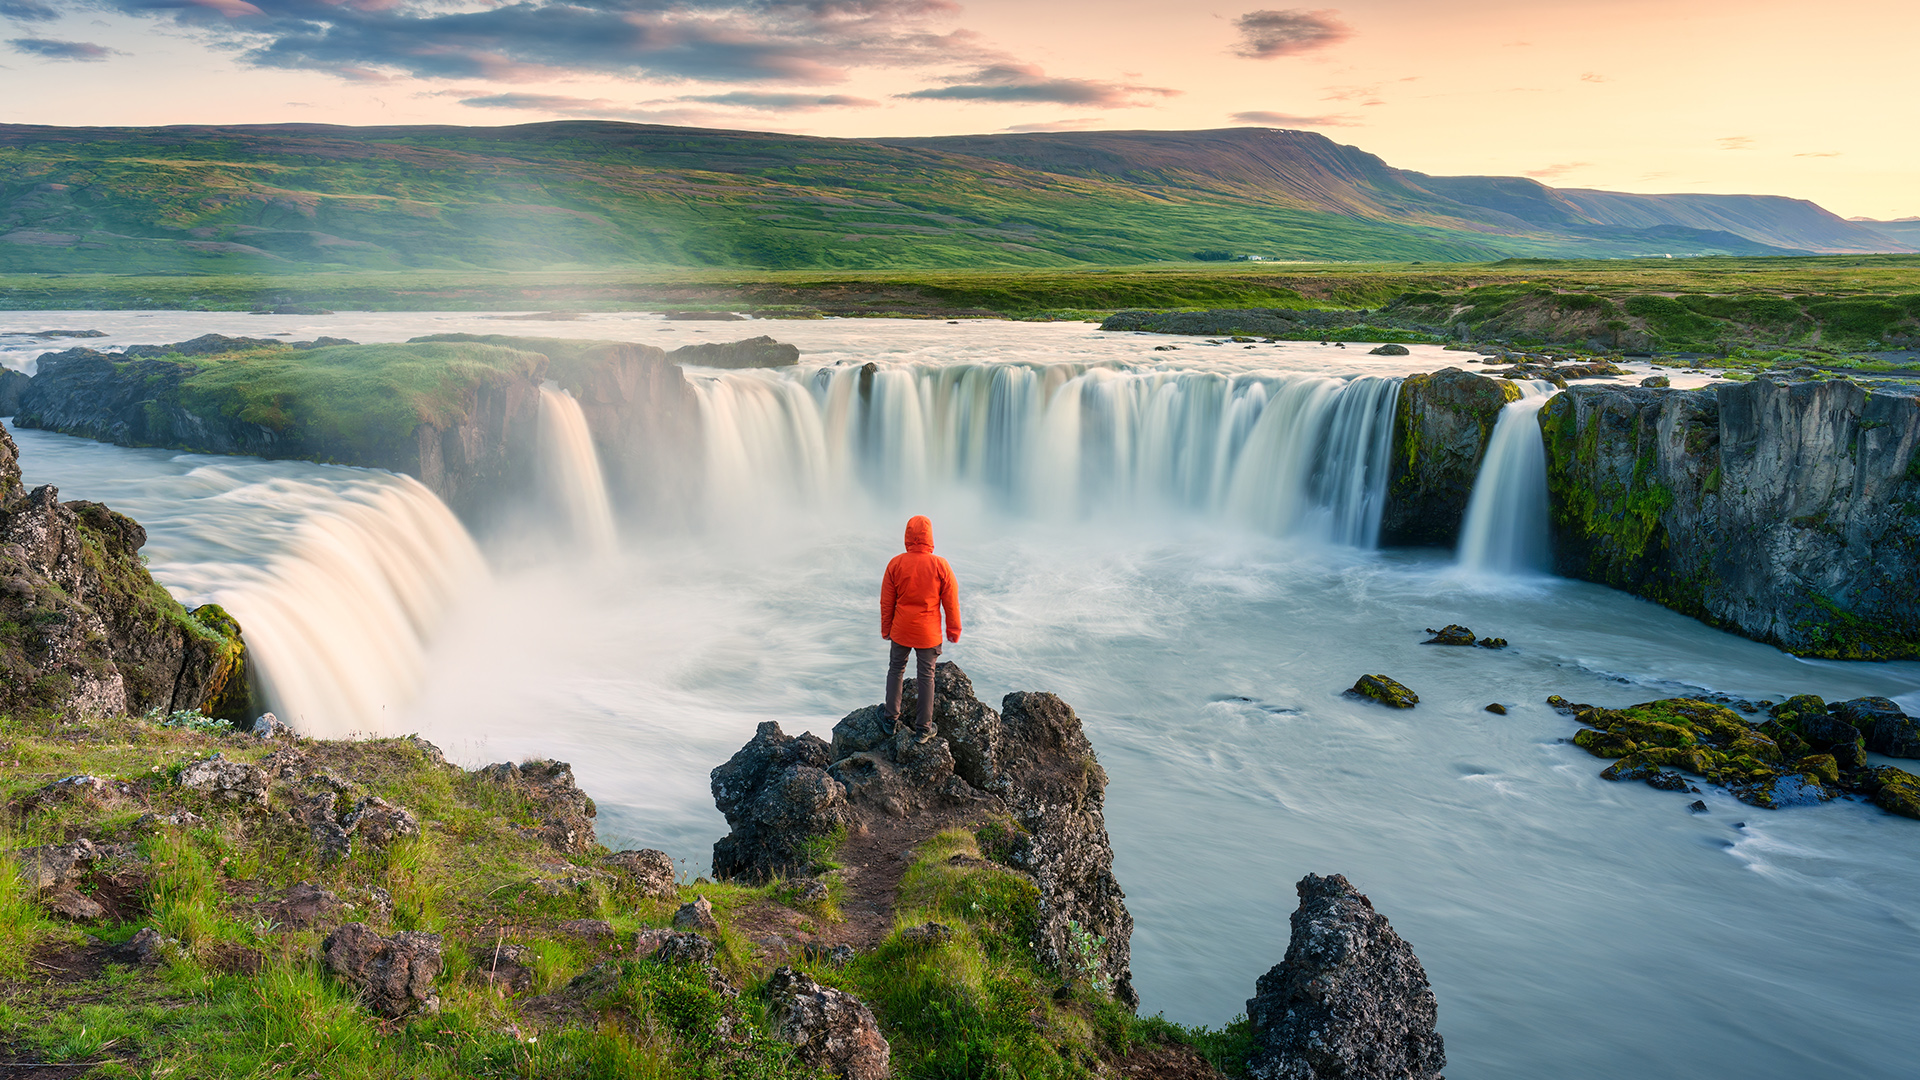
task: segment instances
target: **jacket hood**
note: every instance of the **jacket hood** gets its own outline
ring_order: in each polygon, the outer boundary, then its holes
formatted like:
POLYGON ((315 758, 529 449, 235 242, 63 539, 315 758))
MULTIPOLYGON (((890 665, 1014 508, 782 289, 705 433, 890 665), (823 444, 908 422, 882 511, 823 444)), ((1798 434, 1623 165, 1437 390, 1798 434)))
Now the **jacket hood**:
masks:
POLYGON ((931 521, 927 517, 916 515, 908 521, 905 531, 905 545, 908 552, 929 553, 934 550, 931 521))

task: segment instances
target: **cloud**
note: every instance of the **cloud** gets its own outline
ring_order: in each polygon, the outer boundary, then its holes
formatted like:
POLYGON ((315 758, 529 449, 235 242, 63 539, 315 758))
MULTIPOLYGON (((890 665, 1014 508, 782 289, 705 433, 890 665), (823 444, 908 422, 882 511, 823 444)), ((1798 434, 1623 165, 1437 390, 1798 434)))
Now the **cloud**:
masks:
POLYGON ((1526 171, 1524 175, 1538 179, 1552 179, 1557 178, 1577 169, 1592 167, 1594 162, 1577 162, 1553 164, 1539 169, 1526 171))
POLYGON ((1377 83, 1368 85, 1324 87, 1321 100, 1350 102, 1365 106, 1375 106, 1385 104, 1385 100, 1379 97, 1383 86, 1377 83))
POLYGON ((1239 56, 1255 59, 1269 59, 1309 52, 1337 45, 1354 35, 1352 28, 1337 19, 1338 10, 1261 10, 1242 15, 1234 22, 1242 38, 1234 52, 1239 56))
POLYGON ((689 123, 707 120, 713 116, 710 110, 659 109, 616 102, 605 98, 591 99, 558 95, 523 93, 501 93, 460 99, 460 104, 477 108, 523 110, 583 119, 610 119, 651 123, 689 123))
POLYGON ((36 0, 0 0, 0 16, 22 22, 48 22, 58 18, 58 12, 51 7, 36 0))
POLYGON ((1842 152, 1802 152, 1792 155, 1799 158, 1832 158, 1842 156, 1842 152))
POLYGON ((10 39, 8 43, 15 51, 48 59, 84 62, 101 62, 114 55, 123 55, 120 51, 91 43, 37 38, 10 39))
POLYGON ((1181 90, 1071 78, 1049 78, 1039 66, 999 62, 953 80, 953 85, 894 95, 898 98, 997 102, 1002 103, 1047 103, 1077 105, 1104 109, 1147 106, 1152 103, 1141 98, 1177 96, 1181 90))
POLYGON ((1238 123, 1262 126, 1287 127, 1340 127, 1357 126, 1359 122, 1350 117, 1337 115, 1302 116, 1265 111, 1246 111, 1232 114, 1232 119, 1238 123))
POLYGON ((317 70, 335 74, 380 72, 432 79, 483 78, 499 81, 527 81, 578 74, 716 82, 774 80, 811 85, 843 81, 854 67, 990 63, 1001 58, 965 29, 933 30, 928 21, 953 15, 959 9, 949 0, 480 0, 474 3, 414 0, 95 0, 96 4, 131 14, 165 18, 239 51, 244 62, 261 67, 317 70))
POLYGON ((1100 118, 1074 118, 1052 121, 1014 125, 1001 130, 1008 133, 1029 133, 1084 130, 1099 123, 1100 118))
POLYGON ((829 107, 870 107, 882 104, 874 100, 844 95, 821 95, 786 93, 764 93, 737 91, 722 94, 685 96, 673 100, 684 102, 698 102, 767 111, 790 111, 829 107))
POLYGON ((1580 77, 1581 81, 1592 83, 1604 83, 1610 81, 1608 77, 1602 74, 1595 72, 1585 72, 1580 77))
POLYGON ((1752 137, 1740 136, 1722 137, 1715 140, 1719 149, 1733 151, 1751 149, 1755 141, 1752 137))

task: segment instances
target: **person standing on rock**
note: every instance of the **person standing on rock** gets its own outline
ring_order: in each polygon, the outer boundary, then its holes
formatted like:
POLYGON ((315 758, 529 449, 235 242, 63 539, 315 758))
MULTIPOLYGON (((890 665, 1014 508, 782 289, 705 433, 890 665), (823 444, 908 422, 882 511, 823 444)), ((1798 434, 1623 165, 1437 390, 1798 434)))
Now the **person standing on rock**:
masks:
POLYGON ((905 553, 893 557, 884 572, 881 590, 881 635, 890 642, 890 658, 886 685, 885 714, 889 725, 899 722, 905 666, 910 652, 917 657, 917 714, 912 726, 922 734, 933 730, 934 670, 941 648, 943 611, 945 618, 945 640, 956 644, 962 636, 955 575, 946 559, 934 555, 931 521, 917 514, 908 521, 905 531, 905 553))

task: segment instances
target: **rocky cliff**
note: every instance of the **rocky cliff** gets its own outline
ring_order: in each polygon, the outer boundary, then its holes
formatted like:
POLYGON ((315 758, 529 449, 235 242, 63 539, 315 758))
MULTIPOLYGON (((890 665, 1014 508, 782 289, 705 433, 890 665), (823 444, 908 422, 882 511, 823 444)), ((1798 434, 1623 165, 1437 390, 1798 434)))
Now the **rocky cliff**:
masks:
POLYGON ((1579 385, 1552 400, 1540 414, 1547 450, 1556 569, 1561 573, 1618 587, 1714 624, 1802 655, 1849 659, 1920 657, 1920 441, 1920 394, 1910 387, 1763 376, 1747 383, 1688 390, 1579 385))
MULTIPOLYGON (((1008 693, 998 712, 976 699, 971 683, 956 664, 941 663, 936 676, 935 732, 923 735, 885 725, 881 705, 856 710, 834 726, 831 745, 813 735, 786 736, 775 723, 762 724, 754 739, 711 775, 713 794, 732 831, 714 846, 715 875, 753 880, 806 873, 826 849, 880 835, 893 845, 958 825, 976 830, 986 855, 1029 878, 1039 893, 1039 912, 1031 941, 1043 963, 1068 975, 1091 964, 1115 999, 1137 1006, 1129 969, 1132 920, 1112 871, 1113 853, 1104 822, 1105 775, 1072 707, 1050 693, 1008 693)), ((911 693, 902 714, 912 715, 911 693)))
POLYGON ((1394 418, 1387 495, 1381 526, 1381 543, 1391 545, 1452 546, 1457 538, 1470 494, 1500 410, 1521 396, 1520 388, 1509 380, 1488 378, 1455 367, 1432 373, 1409 376, 1402 383, 1394 418))
POLYGON ((126 445, 321 461, 383 468, 416 476, 470 523, 484 521, 536 485, 541 383, 551 380, 573 394, 585 415, 616 502, 628 509, 657 510, 699 483, 698 405, 680 365, 743 367, 791 365, 799 355, 793 347, 765 338, 695 345, 668 352, 649 345, 504 336, 436 335, 397 345, 361 345, 329 339, 298 344, 210 335, 192 341, 105 353, 81 347, 39 357, 37 374, 19 391, 15 423, 126 445))
POLYGON ((12 438, 0 427, 0 712, 43 711, 92 716, 131 712, 193 710, 229 720, 248 716, 251 704, 246 651, 238 624, 215 604, 188 611, 150 577, 138 553, 147 536, 138 523, 95 502, 62 502, 53 485, 24 490, 12 438))

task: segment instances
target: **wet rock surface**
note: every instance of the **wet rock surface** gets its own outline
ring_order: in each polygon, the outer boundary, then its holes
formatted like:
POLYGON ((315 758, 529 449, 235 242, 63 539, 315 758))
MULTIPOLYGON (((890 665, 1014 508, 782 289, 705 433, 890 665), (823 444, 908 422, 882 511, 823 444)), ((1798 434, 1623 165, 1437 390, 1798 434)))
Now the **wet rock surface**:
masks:
POLYGON ((1394 417, 1393 440, 1380 537, 1382 544, 1451 547, 1458 537, 1468 500, 1497 417, 1505 405, 1520 398, 1520 390, 1514 383, 1451 367, 1429 374, 1408 376, 1402 383, 1394 417))
POLYGON ((793 1045, 798 1057, 807 1064, 847 1080, 883 1080, 891 1076, 889 1043, 882 1035, 871 1011, 858 999, 843 991, 823 986, 804 973, 783 966, 774 972, 767 985, 771 1021, 776 1036, 793 1045))
POLYGON ((1248 1077, 1261 1080, 1439 1080, 1445 1061, 1444 1041, 1436 1029, 1437 1004, 1420 961, 1368 899, 1340 875, 1309 875, 1297 883, 1300 905, 1291 918, 1291 937, 1284 960, 1260 978, 1246 1008, 1257 1048, 1248 1064, 1248 1077))
MULTIPOLYGON (((884 726, 878 705, 853 711, 835 726, 831 744, 809 734, 788 737, 774 723, 763 723, 752 741, 711 775, 714 798, 733 831, 715 845, 715 874, 754 880, 806 874, 817 852, 851 830, 885 831, 914 820, 961 823, 1003 814, 1011 823, 1011 837, 1002 854, 1005 864, 1032 877, 1043 898, 1033 945, 1046 965, 1065 971, 1071 954, 1073 926, 1106 940, 1101 962, 1120 1001, 1138 1003, 1130 981, 1131 918, 1112 870, 1112 850, 1104 822, 1105 776, 1072 708, 1051 693, 1006 694, 998 711, 978 700, 964 671, 950 662, 936 667, 935 732, 924 734, 884 726)), ((909 695, 902 712, 917 704, 909 695)))
POLYGON ((1887 698, 1865 698, 1829 705, 1814 695, 1799 695, 1771 707, 1764 722, 1753 723, 1723 705, 1691 698, 1666 699, 1615 709, 1571 704, 1556 696, 1548 702, 1585 725, 1572 741, 1593 755, 1617 760, 1600 774, 1609 781, 1641 780, 1661 790, 1694 791, 1688 775, 1721 785, 1743 802, 1766 809, 1815 804, 1848 795, 1866 798, 1890 812, 1920 819, 1920 778, 1895 767, 1870 765, 1865 755, 1867 740, 1861 730, 1897 732, 1914 722, 1887 698))
POLYGON ((1704 621, 1801 655, 1845 659, 1889 659, 1920 656, 1920 522, 1908 509, 1920 498, 1920 390, 1882 382, 1869 389, 1845 379, 1811 380, 1766 373, 1749 382, 1687 390, 1578 385, 1549 401, 1540 414, 1547 450, 1556 572, 1627 590, 1704 621))
POLYGON ((1420 700, 1417 694, 1406 686, 1387 676, 1378 674, 1366 674, 1359 677, 1354 686, 1345 691, 1345 695, 1369 699, 1391 707, 1403 709, 1413 708, 1420 700))

